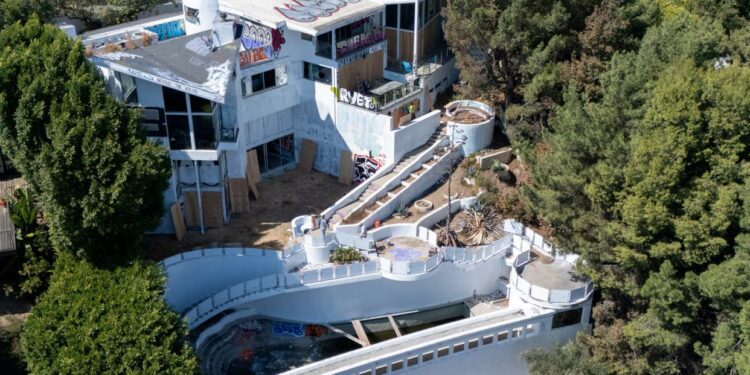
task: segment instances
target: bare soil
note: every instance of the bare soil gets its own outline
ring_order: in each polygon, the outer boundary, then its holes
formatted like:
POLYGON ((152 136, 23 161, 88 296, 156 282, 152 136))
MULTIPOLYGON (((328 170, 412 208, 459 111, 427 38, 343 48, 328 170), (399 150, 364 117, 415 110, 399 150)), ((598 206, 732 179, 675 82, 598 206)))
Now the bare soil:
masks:
POLYGON ((149 236, 148 241, 148 257, 156 261, 186 251, 219 243, 224 244, 233 243, 251 247, 281 250, 287 245, 290 239, 290 221, 295 217, 307 214, 319 213, 334 203, 354 187, 338 183, 337 178, 318 172, 306 173, 294 170, 280 176, 261 181, 257 186, 262 199, 250 201, 250 213, 232 214, 230 223, 221 228, 207 230, 202 236, 199 231, 190 231, 179 243, 173 235, 149 236))

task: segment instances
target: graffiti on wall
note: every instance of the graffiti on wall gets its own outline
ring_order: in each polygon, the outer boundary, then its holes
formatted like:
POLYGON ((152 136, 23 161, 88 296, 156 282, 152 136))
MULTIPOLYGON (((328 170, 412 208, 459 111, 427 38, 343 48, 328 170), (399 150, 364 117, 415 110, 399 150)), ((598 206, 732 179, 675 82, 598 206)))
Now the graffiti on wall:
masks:
POLYGON ((200 24, 199 13, 200 15, 200 13, 198 9, 192 8, 185 6, 185 17, 186 21, 187 21, 194 24, 200 24))
POLYGON ((288 335, 296 337, 301 337, 305 336, 305 325, 298 323, 292 323, 273 321, 272 324, 272 331, 273 335, 278 336, 288 335))
POLYGON ((246 23, 244 27, 243 35, 241 39, 245 51, 240 52, 240 68, 245 68, 251 65, 266 61, 272 59, 278 58, 282 46, 286 41, 281 31, 252 23, 246 23))
POLYGON ((285 3, 286 8, 275 7, 275 9, 287 18, 300 22, 312 22, 318 19, 318 17, 326 17, 330 16, 341 8, 350 3, 357 3, 362 0, 294 0, 289 3, 285 3))
POLYGON ((167 40, 170 39, 186 35, 185 30, 185 26, 183 20, 176 20, 165 23, 151 26, 144 28, 147 30, 156 33, 159 41, 167 40))
POLYGON ((363 182, 368 178, 372 176, 382 167, 383 163, 379 160, 368 155, 360 154, 354 154, 354 175, 353 180, 355 183, 359 183, 363 182))
POLYGON ((367 109, 372 110, 376 110, 377 106, 377 99, 371 96, 368 96, 361 93, 355 91, 351 91, 344 88, 338 88, 338 97, 339 101, 367 109))

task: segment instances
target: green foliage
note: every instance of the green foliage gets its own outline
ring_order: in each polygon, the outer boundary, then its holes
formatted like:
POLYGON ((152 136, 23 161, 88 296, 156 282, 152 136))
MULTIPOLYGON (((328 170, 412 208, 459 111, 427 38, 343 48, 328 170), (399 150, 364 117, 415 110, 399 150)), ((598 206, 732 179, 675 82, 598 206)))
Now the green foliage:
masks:
POLYGON ((0 0, 0 29, 19 21, 24 22, 28 20, 35 14, 44 21, 50 20, 55 14, 55 7, 52 0, 0 0))
POLYGON ((64 15, 84 20, 89 29, 109 26, 137 19, 138 13, 151 9, 155 6, 164 4, 165 0, 48 0, 53 1, 59 12, 64 15))
MULTIPOLYGON (((595 76, 570 75, 570 85, 550 122, 550 131, 543 131, 540 144, 524 143, 521 152, 533 175, 533 185, 522 189, 523 199, 553 227, 561 246, 578 251, 585 261, 579 268, 596 281, 604 299, 594 311, 596 326, 593 333, 556 352, 566 359, 565 351, 585 354, 586 360, 614 374, 745 373, 750 355, 746 318, 750 289, 747 278, 750 267, 750 113, 750 71, 747 67, 746 43, 737 42, 747 36, 747 6, 736 2, 695 1, 660 2, 658 11, 635 52, 629 50, 630 41, 601 55, 607 62, 595 76), (734 59, 727 68, 715 69, 717 59, 730 55, 734 59)), ((560 360, 561 372, 578 367, 560 360)), ((620 7, 600 12, 613 16, 624 10, 620 7)), ((541 366, 539 356, 531 356, 531 367, 541 366)), ((600 35, 617 35, 612 29, 600 35)))
POLYGON ((38 223, 39 205, 36 194, 29 188, 16 189, 10 204, 10 217, 16 227, 17 248, 14 261, 12 262, 16 276, 5 282, 3 288, 6 294, 22 297, 35 297, 41 294, 47 287, 52 270, 52 264, 54 260, 54 252, 49 241, 48 228, 38 223))
POLYGON ((72 251, 98 263, 110 263, 129 259, 142 250, 143 233, 158 224, 163 208, 162 192, 166 189, 170 168, 166 152, 162 147, 147 141, 139 125, 139 113, 125 108, 106 93, 101 78, 86 59, 81 44, 71 40, 55 27, 41 24, 36 18, 23 25, 13 25, 0 32, 0 128, 0 146, 39 196, 49 226, 52 243, 59 250, 72 251))
POLYGON ((335 263, 343 263, 360 262, 365 260, 365 257, 356 249, 351 247, 345 246, 340 246, 333 250, 330 256, 330 262, 335 263))
POLYGON ((4 325, 0 327, 0 366, 3 370, 3 373, 8 375, 25 374, 25 367, 23 361, 23 355, 21 347, 21 342, 20 338, 23 326, 21 320, 13 316, 6 316, 6 321, 4 325))
POLYGON ((97 269, 85 261, 76 260, 71 255, 63 255, 58 259, 50 287, 34 307, 24 327, 22 341, 28 367, 32 374, 93 374, 116 373, 189 374, 197 372, 197 361, 185 339, 188 331, 183 320, 166 305, 163 299, 165 277, 159 267, 138 261, 129 266, 111 270, 97 269))
POLYGON ((523 358, 529 363, 529 373, 533 375, 602 375, 609 374, 605 367, 591 360, 589 354, 574 342, 570 342, 563 345, 557 346, 553 350, 547 351, 537 348, 523 354, 523 358))

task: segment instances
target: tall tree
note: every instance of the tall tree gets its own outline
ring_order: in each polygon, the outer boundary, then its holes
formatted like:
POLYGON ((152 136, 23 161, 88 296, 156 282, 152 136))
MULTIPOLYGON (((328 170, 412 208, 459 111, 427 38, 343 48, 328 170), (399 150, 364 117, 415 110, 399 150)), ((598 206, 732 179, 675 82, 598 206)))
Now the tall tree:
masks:
POLYGON ((52 242, 58 250, 72 251, 91 260, 105 262, 129 259, 140 251, 144 232, 158 225, 163 209, 162 192, 166 189, 170 168, 166 150, 148 141, 139 125, 139 113, 124 107, 106 93, 101 78, 86 58, 81 44, 70 39, 55 27, 41 24, 35 17, 25 25, 16 24, 0 31, 0 110, 0 146, 39 195, 49 225, 52 242))
POLYGON ((614 54, 610 67, 601 76, 601 98, 592 98, 571 90, 551 123, 553 132, 544 133, 544 146, 527 151, 535 184, 523 193, 535 209, 556 228, 559 241, 583 255, 582 269, 596 280, 605 300, 595 308, 596 325, 593 334, 575 342, 589 359, 606 366, 608 373, 628 374, 677 373, 729 373, 746 370, 748 349, 746 338, 748 289, 746 277, 727 277, 747 274, 750 219, 747 203, 750 185, 750 70, 740 65, 716 64, 732 49, 723 22, 684 11, 673 14, 647 32, 637 53, 614 54))
POLYGON ((71 255, 64 253, 56 263, 56 267, 50 287, 33 309, 24 327, 22 342, 28 368, 32 374, 123 374, 128 373, 151 374, 192 374, 197 372, 197 361, 186 340, 187 330, 185 323, 176 313, 170 310, 163 298, 165 276, 160 268, 137 261, 133 265, 112 270, 98 269, 87 262, 74 259, 71 255))

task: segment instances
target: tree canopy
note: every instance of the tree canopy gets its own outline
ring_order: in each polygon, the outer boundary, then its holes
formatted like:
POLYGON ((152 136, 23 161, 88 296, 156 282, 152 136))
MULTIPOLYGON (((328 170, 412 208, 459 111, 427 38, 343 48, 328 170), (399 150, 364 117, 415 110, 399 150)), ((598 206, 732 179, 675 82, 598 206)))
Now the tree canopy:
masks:
POLYGON ((158 225, 163 209, 162 192, 166 189, 170 168, 166 151, 158 145, 148 141, 139 125, 139 112, 126 108, 106 93, 101 77, 86 58, 81 44, 70 39, 53 26, 43 24, 35 17, 25 25, 15 24, 0 31, 0 146, 39 195, 50 230, 51 240, 57 250, 72 251, 96 262, 112 262, 129 259, 141 249, 143 234, 158 225))
POLYGON ((185 375, 197 372, 197 361, 184 337, 188 334, 186 324, 175 312, 171 311, 163 299, 165 277, 162 270, 156 266, 137 261, 132 265, 114 270, 98 269, 85 261, 75 259, 68 253, 58 259, 49 289, 33 308, 22 335, 22 343, 28 368, 33 374, 115 374, 136 373, 185 375))
MULTIPOLYGON (((554 228, 557 242, 584 257, 580 269, 594 279, 603 296, 594 308, 595 330, 553 353, 535 352, 528 356, 533 373, 554 373, 540 362, 557 355, 558 371, 575 369, 563 359, 577 354, 594 369, 610 374, 747 373, 750 354, 748 319, 750 312, 750 202, 750 73, 747 56, 748 8, 739 2, 693 1, 659 3, 658 13, 639 42, 637 50, 617 49, 599 57, 606 62, 598 74, 569 77, 561 100, 540 138, 522 143, 524 158, 533 174, 533 182, 521 191, 529 206, 554 228)), ((628 2, 621 2, 613 12, 624 12, 628 2)))

